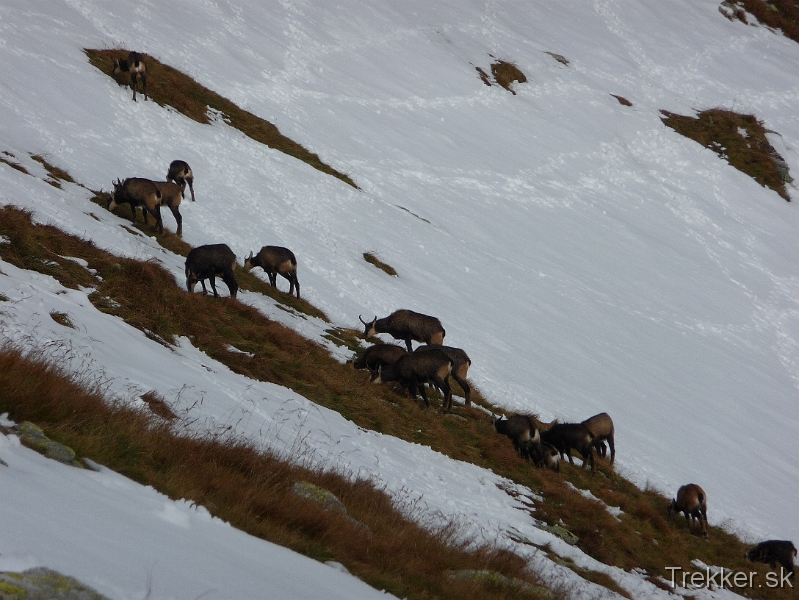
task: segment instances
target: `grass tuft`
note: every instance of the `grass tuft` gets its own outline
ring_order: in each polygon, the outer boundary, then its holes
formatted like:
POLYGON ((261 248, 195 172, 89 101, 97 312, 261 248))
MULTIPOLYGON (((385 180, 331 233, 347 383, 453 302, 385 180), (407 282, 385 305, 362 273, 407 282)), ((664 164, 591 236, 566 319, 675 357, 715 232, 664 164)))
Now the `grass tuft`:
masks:
POLYGON ((701 111, 696 117, 680 115, 663 110, 662 119, 665 124, 681 134, 696 141, 716 153, 734 167, 750 176, 763 186, 775 191, 787 201, 791 201, 785 185, 793 181, 789 174, 787 164, 771 145, 766 136, 768 132, 754 115, 746 115, 719 108, 701 111))
POLYGON ((793 0, 739 0, 733 3, 727 0, 718 8, 724 15, 732 20, 737 19, 747 24, 746 12, 752 15, 762 24, 773 29, 781 30, 785 36, 799 43, 799 3, 793 0))
POLYGON ((498 60, 491 65, 492 73, 497 84, 515 95, 516 93, 512 88, 512 84, 516 82, 521 83, 527 82, 527 78, 521 70, 513 63, 503 60, 498 60))
POLYGON ((398 275, 397 271, 392 267, 378 258, 375 253, 370 251, 363 253, 363 257, 365 261, 373 265, 387 274, 396 278, 398 275))

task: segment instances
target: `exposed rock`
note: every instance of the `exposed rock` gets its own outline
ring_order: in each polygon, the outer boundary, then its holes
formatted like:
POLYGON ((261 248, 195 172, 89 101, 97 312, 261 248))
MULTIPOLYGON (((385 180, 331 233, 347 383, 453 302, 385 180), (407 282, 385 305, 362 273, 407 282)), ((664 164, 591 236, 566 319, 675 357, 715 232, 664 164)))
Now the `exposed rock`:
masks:
POLYGON ((568 545, 576 545, 579 541, 579 537, 566 529, 558 525, 540 525, 541 529, 559 537, 565 541, 568 545))
POLYGON ((347 514, 346 508, 336 496, 331 492, 312 483, 311 482, 295 482, 292 489, 295 494, 318 504, 325 510, 347 514))
POLYGON ((349 516, 345 507, 337 497, 330 491, 309 482, 302 481, 294 483, 292 490, 295 494, 303 498, 313 501, 325 510, 342 514, 357 527, 369 532, 369 527, 365 524, 349 516))
POLYGON ((27 570, 21 573, 6 572, 0 573, 0 597, 4 600, 108 600, 104 596, 73 578, 65 576, 49 569, 39 567, 27 570))
POLYGON ((18 429, 18 434, 22 442, 27 446, 35 450, 56 461, 72 466, 81 467, 77 461, 75 452, 70 448, 48 438, 40 427, 30 422, 23 422, 18 429))

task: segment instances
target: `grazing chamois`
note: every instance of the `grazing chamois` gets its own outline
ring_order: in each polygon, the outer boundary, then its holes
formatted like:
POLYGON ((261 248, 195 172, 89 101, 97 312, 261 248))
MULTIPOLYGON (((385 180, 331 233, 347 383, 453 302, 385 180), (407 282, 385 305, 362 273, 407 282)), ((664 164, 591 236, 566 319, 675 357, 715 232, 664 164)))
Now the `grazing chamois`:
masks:
POLYGON ((220 275, 230 290, 230 297, 236 297, 238 287, 234 274, 234 269, 236 262, 236 257, 232 250, 225 244, 214 244, 201 246, 194 248, 188 253, 185 264, 186 284, 188 292, 192 294, 198 281, 202 284, 203 294, 208 294, 204 281, 208 278, 215 297, 218 297, 215 282, 215 277, 220 275))
POLYGON ((583 456, 583 470, 590 463, 593 474, 595 471, 595 463, 593 451, 594 436, 583 423, 554 423, 549 429, 541 432, 541 441, 550 444, 560 452, 562 457, 567 455, 570 463, 574 465, 571 449, 577 450, 583 456))
POLYGON ((540 443, 540 435, 535 420, 532 416, 515 414, 505 419, 492 418, 494 427, 497 432, 506 436, 511 440, 515 449, 522 458, 528 459, 532 458, 532 445, 535 443, 540 443))
POLYGON ((448 355, 453 364, 451 375, 464 391, 466 406, 471 406, 471 389, 466 379, 471 362, 469 357, 463 349, 435 344, 418 346, 415 352, 423 352, 432 349, 440 349, 448 355))
POLYGON ((445 331, 439 319, 409 310, 401 309, 382 319, 375 318, 371 323, 365 322, 359 314, 359 319, 365 327, 364 337, 368 338, 380 333, 387 333, 396 339, 405 341, 408 352, 412 352, 412 340, 429 344, 441 345, 445 335, 445 331))
POLYGON ((300 299, 300 287, 297 276, 297 262, 295 256, 292 251, 286 248, 277 246, 263 246, 257 255, 253 256, 252 250, 250 256, 245 260, 244 267, 248 271, 255 267, 260 267, 267 273, 271 285, 276 288, 276 279, 278 274, 289 281, 290 285, 289 294, 292 295, 296 287, 296 297, 300 299))
POLYGON ((161 204, 167 206, 172 213, 176 221, 177 227, 176 235, 182 238, 182 217, 179 211, 179 207, 184 194, 187 181, 183 180, 179 183, 167 182, 154 182, 161 193, 161 204))
POLYGON ((582 422, 590 431, 594 436, 594 447, 601 457, 605 457, 607 452, 605 444, 606 439, 610 448, 610 463, 613 464, 615 460, 615 430, 613 422, 611 418, 607 413, 603 412, 593 416, 587 419, 582 422))
POLYGON ((560 453, 553 445, 543 442, 538 441, 531 444, 530 449, 530 457, 536 466, 540 468, 545 467, 558 473, 560 469, 560 453))
POLYGON ((133 100, 136 101, 136 96, 139 79, 142 83, 146 101, 148 98, 147 79, 146 66, 142 56, 137 52, 131 51, 127 59, 114 59, 114 75, 118 75, 122 72, 130 72, 131 86, 133 90, 133 100))
POLYGON ((378 367, 378 376, 374 379, 374 383, 397 381, 407 389, 415 401, 417 388, 428 407, 430 403, 424 388, 424 383, 431 382, 439 388, 444 394, 443 412, 451 412, 452 406, 452 397, 448 379, 450 373, 452 369, 452 362, 444 352, 439 350, 433 350, 423 353, 406 353, 393 363, 378 367))
POLYGON ((672 500, 668 508, 668 513, 670 517, 677 513, 683 512, 687 522, 689 531, 695 520, 698 519, 702 533, 705 538, 709 537, 707 526, 707 504, 705 492, 699 485, 691 483, 680 487, 678 490, 676 499, 672 500))
POLYGON ((760 543, 746 553, 744 557, 753 562, 760 562, 769 564, 772 569, 776 568, 777 562, 789 573, 788 578, 795 578, 794 565, 794 561, 797 555, 797 549, 791 541, 785 540, 769 540, 760 543))
POLYGON ((166 178, 167 181, 172 181, 179 184, 181 181, 185 181, 188 185, 190 190, 192 203, 195 201, 195 195, 193 189, 193 181, 194 179, 192 170, 188 163, 181 160, 173 160, 170 165, 166 178))
POLYGON ((370 373, 370 380, 376 379, 380 368, 393 363, 407 353, 403 347, 391 344, 379 344, 368 347, 360 356, 353 359, 351 363, 354 369, 367 369, 370 373))
POLYGON ((132 222, 136 224, 136 208, 140 205, 143 209, 145 225, 148 223, 148 213, 154 216, 158 230, 163 234, 163 227, 160 209, 162 198, 162 194, 157 185, 151 180, 133 177, 135 178, 128 178, 123 181, 118 180, 113 183, 114 190, 107 204, 107 209, 112 210, 117 206, 125 203, 130 204, 132 212, 132 222))

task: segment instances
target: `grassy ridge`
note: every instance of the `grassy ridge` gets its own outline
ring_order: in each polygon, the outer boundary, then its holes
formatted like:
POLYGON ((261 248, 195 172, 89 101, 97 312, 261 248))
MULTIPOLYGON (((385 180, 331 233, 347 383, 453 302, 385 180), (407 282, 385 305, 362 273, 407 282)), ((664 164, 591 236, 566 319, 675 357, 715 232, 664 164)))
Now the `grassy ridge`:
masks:
MULTIPOLYGON (((322 172, 333 176, 358 189, 351 177, 334 169, 322 161, 318 155, 311 152, 281 133, 275 125, 240 108, 229 100, 199 84, 186 75, 148 55, 143 55, 147 66, 149 98, 162 106, 168 105, 188 117, 200 123, 206 124, 210 123, 209 108, 218 112, 227 124, 241 131, 252 139, 300 160, 322 172)), ((130 86, 130 77, 128 73, 113 75, 113 58, 127 59, 128 51, 122 50, 107 50, 85 49, 90 63, 104 73, 112 77, 121 85, 130 86)))
MULTIPOLYGON (((565 464, 560 474, 535 469, 517 456, 506 438, 497 435, 483 411, 456 406, 453 416, 444 416, 432 409, 427 409, 389 387, 369 384, 365 375, 335 361, 322 348, 233 299, 218 299, 185 293, 158 264, 124 259, 105 253, 89 242, 65 234, 54 227, 32 225, 28 214, 8 206, 0 211, 0 233, 12 243, 0 245, 0 258, 15 265, 52 275, 68 287, 92 287, 96 290, 89 298, 100 310, 116 315, 167 345, 176 336, 187 336, 196 346, 235 371, 251 378, 283 384, 317 403, 337 411, 360 426, 428 446, 451 457, 488 468, 541 494, 545 501, 536 502, 532 517, 550 524, 560 524, 579 537, 578 547, 604 563, 627 569, 645 569, 653 579, 669 576, 666 567, 677 566, 690 570, 692 559, 736 569, 761 571, 757 581, 765 581, 766 567, 747 564, 742 558, 746 546, 734 536, 720 528, 712 528, 709 542, 688 531, 683 519, 668 520, 666 516, 667 499, 651 490, 641 490, 616 474, 604 461, 599 461, 597 476, 565 464), (609 514, 601 503, 577 493, 567 482, 624 511, 618 519, 609 514), (102 280, 78 264, 60 256, 84 258, 102 280), (252 355, 229 351, 229 345, 252 355)), ((81 450, 76 440, 60 431, 75 424, 39 414, 17 413, 6 394, 0 392, 0 404, 17 418, 36 420, 52 437, 111 467, 117 463, 96 453, 107 442, 81 450)), ((180 491, 150 483, 175 497, 186 497, 207 506, 211 512, 229 520, 220 499, 189 487, 180 491)), ((605 575, 584 571, 567 561, 567 565, 585 577, 613 589, 618 587, 605 575)), ((752 598, 791 598, 790 590, 752 589, 752 598)), ((292 542, 285 544, 313 556, 327 556, 310 545, 292 542)), ((123 472, 143 481, 134 460, 123 472)), ((427 597, 403 588, 399 595, 427 597)), ((490 406, 476 390, 475 403, 490 406)), ((329 553, 349 566, 339 550, 329 553)), ((337 335, 345 338, 356 332, 338 331, 337 335)), ((449 597, 442 590, 429 597, 449 597)), ((440 406, 440 397, 432 397, 434 407, 440 406)))
POLYGON ((338 560, 369 584, 404 598, 541 598, 544 592, 518 556, 489 548, 468 548, 453 537, 457 527, 445 526, 431 533, 412 522, 393 505, 390 497, 366 480, 353 482, 339 475, 306 469, 255 449, 249 441, 215 434, 176 435, 177 427, 143 410, 136 410, 103 396, 101 383, 83 380, 59 368, 54 361, 7 346, 0 349, 0 412, 8 411, 13 419, 34 421, 78 452, 146 485, 150 485, 174 499, 188 498, 243 531, 295 550, 318 560, 338 560), (300 498, 291 491, 296 482, 308 482, 333 492, 346 507, 348 515, 323 509, 317 503, 300 498), (532 586, 528 589, 451 577, 452 572, 465 569, 489 570, 532 586))

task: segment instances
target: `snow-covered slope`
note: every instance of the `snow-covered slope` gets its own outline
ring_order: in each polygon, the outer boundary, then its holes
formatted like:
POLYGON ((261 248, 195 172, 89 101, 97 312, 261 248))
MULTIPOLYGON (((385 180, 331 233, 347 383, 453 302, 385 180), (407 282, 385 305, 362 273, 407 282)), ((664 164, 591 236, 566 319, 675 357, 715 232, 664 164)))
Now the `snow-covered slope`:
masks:
MULTIPOLYGON (((534 410, 544 418, 580 420, 605 409, 617 422, 618 468, 631 478, 669 492, 692 480, 708 491, 711 523, 728 520, 754 538, 797 539, 799 338, 797 209, 659 121, 660 108, 682 113, 718 106, 753 113, 775 132, 771 139, 795 172, 798 168, 799 45, 766 29, 723 19, 715 1, 674 0, 663 3, 493 1, 222 1, 211 3, 66 0, 2 0, 0 13, 0 152, 43 155, 91 189, 110 188, 112 179, 136 175, 160 179, 173 158, 188 160, 196 174, 197 203, 183 203, 185 239, 194 245, 225 241, 241 257, 267 243, 289 246, 298 257, 303 294, 341 326, 356 326, 359 318, 407 307, 441 318, 450 344, 465 348, 474 362, 469 376, 489 399, 509 410, 534 410), (361 191, 254 142, 221 122, 203 126, 151 102, 132 102, 129 91, 89 65, 82 48, 123 47, 147 52, 267 120, 357 182, 361 191), (494 57, 514 61, 529 79, 513 94, 480 81, 475 66, 487 70, 494 57), (400 273, 392 279, 362 260, 372 250, 400 273), (626 97, 634 106, 622 106, 611 94, 626 97)), ((120 391, 156 389, 170 400, 186 385, 206 398, 204 419, 230 419, 250 400, 222 391, 233 376, 209 378, 195 349, 181 345, 172 368, 131 371, 122 353, 153 347, 144 337, 111 353, 105 336, 112 327, 80 295, 54 294, 51 283, 1 265, 0 291, 14 301, 0 306, 4 335, 36 343, 68 338, 84 359, 107 370, 120 391), (80 333, 59 330, 48 317, 50 297, 84 316, 80 333)), ((479 522, 488 538, 512 524, 503 517, 448 499, 442 483, 419 477, 417 448, 352 429, 337 415, 312 407, 288 390, 254 392, 248 432, 277 431, 268 425, 288 413, 296 424, 266 442, 291 445, 307 414, 339 466, 366 470, 389 484, 424 496, 433 511, 479 522), (388 456, 407 466, 385 465, 388 456)), ((67 184, 62 191, 0 163, 0 202, 17 204, 114 252, 139 258, 158 257, 181 280, 182 260, 117 226, 122 221, 89 203, 87 191, 67 184)), ((502 502, 489 474, 424 456, 449 486, 471 478, 492 510, 502 502)), ((242 297, 315 337, 322 325, 294 319, 250 294, 242 297)), ((24 165, 36 175, 42 168, 29 159, 24 165)))

